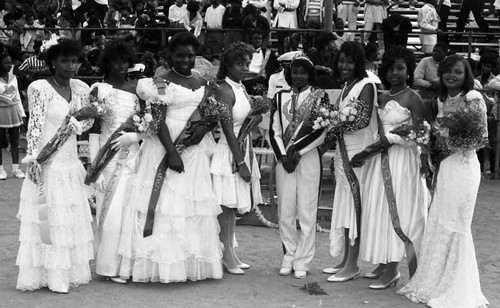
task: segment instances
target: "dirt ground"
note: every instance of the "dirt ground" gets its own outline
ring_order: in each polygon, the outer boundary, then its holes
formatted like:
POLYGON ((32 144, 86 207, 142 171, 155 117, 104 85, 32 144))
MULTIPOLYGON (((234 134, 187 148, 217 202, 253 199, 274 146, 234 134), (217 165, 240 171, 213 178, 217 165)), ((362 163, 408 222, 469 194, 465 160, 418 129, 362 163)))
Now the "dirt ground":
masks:
MULTIPOLYGON (((176 307, 254 307, 258 308, 277 307, 333 307, 337 308, 364 307, 426 307, 412 303, 403 296, 397 295, 395 291, 407 282, 408 274, 406 263, 401 264, 402 279, 396 288, 393 287, 383 291, 369 290, 368 285, 372 282, 360 277, 345 283, 330 283, 326 281, 327 275, 321 273, 321 269, 335 264, 328 252, 328 233, 317 233, 316 255, 311 265, 311 270, 306 279, 298 280, 292 276, 282 277, 278 274, 282 253, 278 230, 263 227, 245 226, 237 226, 237 235, 240 247, 238 252, 241 259, 253 267, 242 276, 238 276, 226 274, 222 280, 211 280, 195 282, 166 284, 156 283, 130 283, 122 286, 105 280, 94 274, 91 284, 71 289, 68 295, 55 294, 46 289, 33 292, 21 292, 16 290, 17 269, 15 263, 18 246, 19 223, 15 217, 17 212, 22 181, 10 177, 5 181, 0 181, 0 307, 176 307), (299 289, 307 282, 316 282, 329 294, 321 296, 309 295, 299 289)), ((483 292, 490 302, 490 307, 500 307, 500 255, 497 250, 500 245, 500 181, 484 180, 480 189, 473 225, 473 232, 483 292)), ((371 264, 361 263, 361 271, 366 272, 373 268, 371 264)), ((6 161, 6 169, 10 172, 10 163, 6 161)), ((323 199, 321 203, 327 203, 331 201, 323 199)), ((4 159, 9 155, 4 151, 4 159)), ((326 199, 331 197, 325 193, 326 199)))

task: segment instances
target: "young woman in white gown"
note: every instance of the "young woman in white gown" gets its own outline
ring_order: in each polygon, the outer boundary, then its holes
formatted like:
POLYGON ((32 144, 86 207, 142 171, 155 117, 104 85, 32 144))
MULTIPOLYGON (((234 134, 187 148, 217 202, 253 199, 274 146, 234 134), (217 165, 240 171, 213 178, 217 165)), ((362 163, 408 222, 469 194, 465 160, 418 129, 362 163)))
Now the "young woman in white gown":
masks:
MULTIPOLYGON (((413 301, 424 303, 433 308, 471 308, 486 307, 488 303, 481 290, 478 268, 471 231, 471 225, 477 196, 481 178, 480 166, 474 150, 455 152, 440 162, 434 193, 418 260, 418 268, 415 274, 407 285, 398 291, 413 301)), ((487 138, 486 106, 481 94, 473 89, 474 83, 471 69, 467 61, 459 55, 453 55, 448 57, 439 65, 438 72, 442 86, 438 101, 438 109, 437 120, 448 117, 459 108, 480 108, 483 116, 479 124, 487 138)))
MULTIPOLYGON (((331 282, 345 282, 355 277, 359 272, 358 262, 359 250, 359 223, 356 216, 355 201, 350 183, 343 164, 350 165, 343 157, 339 142, 337 142, 336 150, 334 159, 336 184, 333 206, 330 239, 330 252, 333 258, 337 256, 344 250, 344 256, 341 262, 333 267, 324 269, 323 273, 334 274, 327 279, 331 282)), ((347 133, 342 136, 345 145, 348 161, 355 154, 374 142, 377 132, 377 120, 376 115, 377 97, 376 86, 366 72, 364 50, 361 44, 354 42, 346 42, 341 47, 338 60, 334 68, 346 82, 343 88, 339 103, 342 109, 352 99, 364 100, 370 107, 370 118, 368 126, 352 133, 347 133)), ((363 177, 365 166, 353 169, 360 186, 358 197, 363 198, 359 195, 363 190, 363 185, 371 182, 363 177)))
POLYGON ((382 154, 378 154, 371 159, 366 177, 371 179, 370 185, 365 185, 363 202, 360 258, 375 264, 381 264, 374 272, 363 275, 366 278, 379 280, 369 286, 373 289, 384 289, 399 280, 398 264, 405 257, 405 245, 401 238, 396 234, 391 217, 399 217, 400 226, 403 233, 411 240, 418 255, 426 220, 430 197, 424 178, 420 174, 420 154, 417 145, 414 141, 407 141, 390 131, 405 124, 422 123, 424 119, 424 105, 419 95, 410 88, 412 84, 415 66, 415 56, 411 50, 401 47, 394 47, 384 53, 379 73, 382 82, 389 92, 378 96, 378 109, 380 124, 379 139, 383 142, 392 144, 387 151, 388 160, 397 211, 391 214, 384 182, 384 171, 382 167, 382 154))
MULTIPOLYGON (((97 212, 96 217, 97 221, 96 242, 96 274, 109 277, 113 282, 124 283, 125 281, 118 276, 120 261, 118 250, 122 225, 123 206, 128 195, 122 191, 116 192, 119 183, 129 182, 134 174, 125 165, 127 159, 134 156, 139 150, 139 140, 145 137, 145 133, 134 133, 130 132, 123 134, 114 141, 114 145, 120 150, 103 170, 101 176, 94 185, 96 189, 97 212)), ((133 63, 134 51, 121 39, 112 41, 106 45, 100 60, 100 68, 105 77, 105 82, 92 85, 91 93, 97 89, 97 95, 100 100, 104 100, 111 110, 112 118, 96 123, 89 133, 89 143, 90 155, 93 160, 98 151, 106 142, 116 129, 132 115, 137 113, 140 108, 138 97, 135 93, 137 88, 125 80, 127 70, 133 63)))
POLYGON ((24 291, 37 289, 48 286, 53 292, 68 293, 69 288, 88 283, 92 279, 88 261, 93 258, 92 238, 93 234, 91 226, 92 218, 84 184, 85 170, 77 155, 77 145, 76 134, 80 134, 92 126, 93 120, 86 120, 79 122, 73 117, 70 122, 75 132, 50 160, 41 166, 37 166, 36 158, 43 147, 55 134, 70 112, 78 110, 88 102, 88 86, 80 80, 73 79, 78 63, 78 57, 82 51, 77 41, 64 40, 58 44, 52 45, 47 52, 46 61, 53 75, 47 79, 35 81, 28 87, 28 100, 30 107, 30 117, 27 136, 28 146, 27 155, 22 162, 29 163, 29 173, 23 184, 18 217, 21 221, 20 232, 20 245, 16 263, 20 268, 16 288, 24 291), (35 175, 37 167, 43 171, 43 179, 35 175), (34 183, 37 178, 38 185, 34 183))
MULTIPOLYGON (((254 154, 250 152, 251 140, 249 135, 244 142, 245 152, 241 149, 237 139, 243 123, 251 111, 251 107, 246 89, 241 82, 248 71, 252 52, 245 43, 240 42, 229 45, 224 53, 217 79, 224 80, 220 86, 217 95, 220 100, 229 106, 232 111, 232 119, 221 123, 223 131, 211 163, 211 171, 213 179, 213 188, 217 202, 221 204, 223 213, 218 218, 221 229, 220 238, 224 246, 223 263, 229 273, 234 274, 244 274, 244 270, 251 266, 241 262, 234 252, 235 224, 236 220, 235 210, 244 213, 250 211, 253 206, 263 202, 260 187, 260 175, 259 166, 254 154), (234 174, 233 163, 237 164, 238 171, 234 174)), ((261 119, 261 116, 252 118, 251 126, 257 125, 261 119)))
POLYGON ((137 93, 142 99, 147 100, 165 90, 166 94, 163 98, 167 104, 166 118, 161 120, 159 135, 145 139, 137 158, 130 163, 135 164, 136 174, 132 186, 127 188, 130 198, 125 205, 119 253, 122 258, 119 276, 124 279, 132 278, 136 282, 160 281, 164 283, 201 280, 209 278, 218 279, 222 278, 222 255, 217 217, 221 210, 214 197, 210 169, 210 156, 214 153, 215 143, 207 127, 198 127, 186 145, 190 145, 180 154, 176 150, 173 144, 204 97, 206 80, 192 72, 199 43, 192 33, 183 32, 174 35, 169 44, 172 54, 173 68, 165 74, 166 81, 158 83, 150 79, 141 79, 137 86, 137 93), (155 207, 152 234, 144 237, 145 227, 150 200, 157 170, 166 154, 168 159, 168 168, 155 207), (156 84, 167 85, 164 90, 156 84))

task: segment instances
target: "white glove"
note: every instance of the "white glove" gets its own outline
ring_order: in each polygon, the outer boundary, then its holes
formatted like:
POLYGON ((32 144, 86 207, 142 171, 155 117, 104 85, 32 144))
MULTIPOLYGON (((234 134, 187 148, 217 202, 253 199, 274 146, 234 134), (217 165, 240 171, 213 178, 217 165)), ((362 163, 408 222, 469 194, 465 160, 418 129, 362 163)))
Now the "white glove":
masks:
POLYGON ((72 116, 71 115, 69 122, 69 123, 73 128, 73 129, 77 135, 81 135, 83 131, 83 129, 82 125, 77 119, 72 116))
POLYGON ((98 178, 94 184, 94 188, 98 191, 101 192, 105 192, 106 186, 106 182, 104 177, 101 173, 98 178))
POLYGON ((137 133, 131 133, 123 132, 124 131, 120 132, 121 136, 112 141, 112 148, 116 150, 120 150, 129 146, 130 145, 139 141, 139 137, 137 133))

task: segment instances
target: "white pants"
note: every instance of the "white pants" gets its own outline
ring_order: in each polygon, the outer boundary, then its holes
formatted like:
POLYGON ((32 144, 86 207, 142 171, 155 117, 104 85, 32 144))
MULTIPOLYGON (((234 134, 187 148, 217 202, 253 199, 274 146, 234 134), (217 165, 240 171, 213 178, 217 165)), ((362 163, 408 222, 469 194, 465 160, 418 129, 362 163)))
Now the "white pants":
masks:
MULTIPOLYGON (((342 18, 344 21, 348 23, 348 29, 351 30, 356 30, 357 28, 357 16, 359 8, 359 7, 354 6, 351 2, 346 4, 342 4, 342 6, 340 10, 339 11, 338 17, 342 18)), ((346 41, 354 41, 355 35, 357 33, 352 33, 348 32, 346 35, 346 41)))
POLYGON ((304 155, 293 173, 287 173, 279 162, 276 168, 276 177, 278 204, 279 223, 279 228, 281 239, 285 247, 286 253, 283 259, 281 267, 292 268, 297 271, 306 271, 315 254, 315 243, 317 212, 321 171, 321 166, 320 157, 318 152, 315 148, 304 155), (301 230, 297 230, 296 223, 298 218, 301 230))

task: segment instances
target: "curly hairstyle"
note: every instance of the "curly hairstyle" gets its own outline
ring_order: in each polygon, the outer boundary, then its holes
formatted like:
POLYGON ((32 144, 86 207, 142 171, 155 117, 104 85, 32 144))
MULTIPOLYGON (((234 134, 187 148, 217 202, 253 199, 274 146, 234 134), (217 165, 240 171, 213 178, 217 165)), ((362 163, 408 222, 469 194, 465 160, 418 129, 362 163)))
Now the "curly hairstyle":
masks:
POLYGON ((460 62, 464 63, 465 71, 465 77, 464 82, 461 88, 463 93, 467 93, 472 90, 473 90, 474 86, 474 78, 471 67, 468 62, 464 57, 457 54, 454 54, 447 57, 439 64, 438 71, 438 75, 440 79, 440 88, 438 96, 442 102, 447 98, 448 94, 448 89, 444 86, 443 79, 443 75, 450 72, 455 65, 460 62))
POLYGON ((45 61, 50 70, 52 74, 55 74, 55 70, 52 62, 61 56, 74 56, 80 59, 83 53, 83 49, 80 42, 76 40, 64 39, 59 41, 59 43, 50 47, 46 52, 45 61))
POLYGON ((104 77, 107 78, 109 74, 109 70, 111 62, 115 61, 119 61, 128 62, 130 67, 134 64, 135 60, 135 52, 130 44, 126 43, 123 39, 116 39, 107 43, 99 58, 98 66, 102 74, 104 74, 104 77))
POLYGON ((306 60, 305 57, 304 58, 300 58, 292 60, 291 64, 289 69, 285 71, 285 78, 286 82, 290 85, 293 85, 292 80, 292 69, 298 67, 302 67, 307 71, 308 75, 308 84, 310 85, 314 85, 315 83, 315 71, 314 66, 311 61, 306 60))
POLYGON ((414 71, 416 67, 416 61, 414 53, 409 49, 398 45, 392 47, 386 52, 384 54, 382 58, 382 62, 378 70, 378 75, 381 81, 386 88, 391 88, 391 85, 387 78, 387 74, 390 69, 394 64, 397 59, 401 59, 405 62, 408 76, 406 81, 408 86, 413 86, 414 75, 414 71))
POLYGON ((318 37, 316 41, 316 48, 319 50, 323 50, 331 41, 335 41, 336 39, 336 38, 332 32, 321 32, 318 37))
POLYGON ((187 32, 180 32, 174 35, 171 39, 169 43, 169 50, 171 53, 175 52, 176 48, 179 46, 191 46, 193 47, 195 51, 199 51, 200 43, 193 33, 189 32, 185 31, 187 32))
POLYGON ((339 59, 341 54, 343 54, 347 57, 351 57, 355 64, 355 69, 354 74, 356 78, 363 78, 367 77, 366 69, 364 48, 361 43, 352 41, 347 42, 343 43, 337 55, 337 59, 334 63, 333 68, 334 76, 340 76, 340 70, 338 66, 339 59))
POLYGON ((243 59, 245 55, 248 55, 251 60, 253 54, 251 48, 246 44, 242 42, 236 42, 229 45, 227 49, 223 53, 220 65, 219 70, 217 74, 217 79, 222 80, 227 76, 229 70, 234 64, 243 59))

